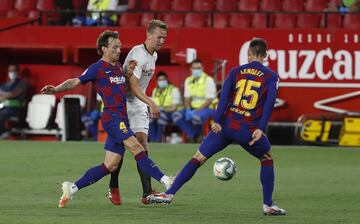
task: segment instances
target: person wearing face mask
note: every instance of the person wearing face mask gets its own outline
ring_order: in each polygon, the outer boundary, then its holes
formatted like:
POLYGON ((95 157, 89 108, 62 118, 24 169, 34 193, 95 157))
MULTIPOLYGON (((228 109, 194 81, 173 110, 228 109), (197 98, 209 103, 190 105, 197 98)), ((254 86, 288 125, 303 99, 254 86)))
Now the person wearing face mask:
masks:
POLYGON ((20 117, 23 111, 26 97, 26 83, 18 77, 19 67, 17 64, 8 64, 8 81, 1 85, 0 86, 0 134, 1 138, 5 138, 8 134, 8 131, 5 126, 5 122, 8 118, 13 117, 20 117))
POLYGON ((177 112, 173 114, 173 119, 174 123, 180 127, 186 134, 188 139, 195 139, 200 136, 204 122, 208 121, 212 117, 214 116, 214 109, 212 108, 214 101, 216 97, 216 86, 213 78, 207 75, 203 70, 202 60, 196 59, 191 64, 190 70, 191 72, 191 76, 187 77, 184 84, 184 105, 185 109, 181 111, 177 112))
POLYGON ((149 126, 149 140, 153 142, 162 142, 162 135, 167 124, 172 121, 172 114, 177 111, 180 104, 180 93, 178 88, 173 85, 169 83, 167 73, 160 71, 157 75, 157 88, 154 89, 152 93, 152 98, 156 104, 160 109, 160 117, 157 119, 151 119, 149 126))

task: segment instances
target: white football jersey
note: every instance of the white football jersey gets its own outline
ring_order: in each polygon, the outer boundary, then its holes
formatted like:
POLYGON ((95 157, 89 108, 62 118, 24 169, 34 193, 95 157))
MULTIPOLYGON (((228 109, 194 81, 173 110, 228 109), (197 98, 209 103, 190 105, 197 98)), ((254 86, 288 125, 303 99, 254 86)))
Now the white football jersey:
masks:
MULTIPOLYGON (((155 68, 155 64, 157 59, 157 55, 156 51, 152 56, 146 49, 144 44, 140 44, 142 45, 137 45, 132 48, 128 54, 123 65, 124 70, 126 71, 126 64, 131 60, 135 60, 137 61, 137 65, 134 71, 135 78, 136 77, 139 81, 139 85, 143 92, 145 93, 146 90, 151 79, 154 74, 155 68)), ((128 106, 143 104, 145 104, 143 102, 136 97, 130 92, 127 95, 127 100, 128 106)))

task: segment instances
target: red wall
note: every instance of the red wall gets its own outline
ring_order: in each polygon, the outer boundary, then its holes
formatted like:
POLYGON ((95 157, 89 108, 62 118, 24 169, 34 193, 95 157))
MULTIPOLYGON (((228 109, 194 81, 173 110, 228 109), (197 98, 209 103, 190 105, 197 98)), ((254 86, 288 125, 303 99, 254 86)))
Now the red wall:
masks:
MULTIPOLYGON (((360 86, 360 32, 356 30, 339 30, 311 29, 307 30, 279 29, 258 30, 254 29, 241 30, 237 29, 196 29, 180 28, 169 30, 167 41, 164 47, 166 51, 170 51, 170 59, 171 67, 159 65, 156 70, 164 69, 168 70, 174 83, 182 83, 188 73, 188 66, 184 64, 183 54, 186 48, 196 48, 198 52, 198 57, 205 62, 206 71, 210 73, 213 66, 213 59, 228 59, 227 72, 232 67, 245 62, 241 57, 246 58, 246 42, 253 37, 264 37, 269 43, 269 66, 279 73, 281 80, 280 84, 279 97, 285 101, 285 106, 275 110, 272 119, 279 121, 294 121, 303 113, 319 113, 324 111, 314 108, 314 102, 359 90, 360 86)), ((0 65, 4 65, 7 59, 6 55, 14 49, 27 49, 40 48, 49 49, 57 45, 57 52, 60 56, 55 60, 60 64, 65 63, 69 65, 75 63, 82 66, 87 66, 81 63, 96 59, 96 54, 94 50, 96 38, 104 28, 40 27, 31 26, 13 29, 0 34, 0 65), (94 53, 89 54, 88 50, 94 53)), ((125 54, 132 46, 143 42, 145 38, 145 28, 135 28, 129 29, 115 27, 119 32, 125 54)), ((332 104, 334 106, 354 111, 360 111, 359 97, 355 97, 344 102, 332 104)), ((68 77, 61 72, 58 76, 46 76, 49 81, 56 82, 68 77)), ((43 72, 32 68, 32 75, 42 77, 43 72)), ((34 85, 39 86, 45 83, 38 78, 34 85)), ((55 68, 48 68, 52 71, 55 68)))

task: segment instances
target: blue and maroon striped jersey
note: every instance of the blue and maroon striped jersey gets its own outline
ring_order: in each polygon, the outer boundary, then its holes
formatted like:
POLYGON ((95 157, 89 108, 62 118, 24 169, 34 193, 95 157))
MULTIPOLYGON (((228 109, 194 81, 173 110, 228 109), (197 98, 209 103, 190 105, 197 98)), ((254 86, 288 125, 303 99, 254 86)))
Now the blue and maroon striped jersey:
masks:
POLYGON ((254 61, 247 64, 233 68, 224 83, 222 90, 216 114, 214 120, 218 123, 222 121, 225 117, 230 120, 230 127, 236 129, 243 127, 251 129, 251 130, 260 129, 264 131, 268 122, 276 100, 278 82, 279 80, 277 74, 259 62, 254 61))
POLYGON ((96 90, 101 97, 103 101, 104 105, 104 112, 102 118, 104 122, 111 120, 113 116, 127 119, 126 96, 126 77, 124 72, 120 63, 118 63, 114 66, 102 60, 100 60, 95 63, 89 66, 79 78, 82 84, 92 81, 96 90))

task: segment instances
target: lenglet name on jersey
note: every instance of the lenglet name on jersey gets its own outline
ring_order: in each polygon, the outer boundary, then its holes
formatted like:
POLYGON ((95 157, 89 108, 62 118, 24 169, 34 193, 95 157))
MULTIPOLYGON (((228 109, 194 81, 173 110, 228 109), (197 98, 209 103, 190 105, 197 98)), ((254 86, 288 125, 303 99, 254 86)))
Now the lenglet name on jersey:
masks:
POLYGON ((230 107, 230 111, 234 112, 238 114, 243 115, 247 117, 251 116, 251 113, 246 110, 241 110, 235 107, 230 107))
POLYGON ((240 74, 249 74, 261 77, 262 76, 264 75, 262 72, 256 69, 252 68, 244 68, 246 69, 242 69, 240 72, 240 74))

